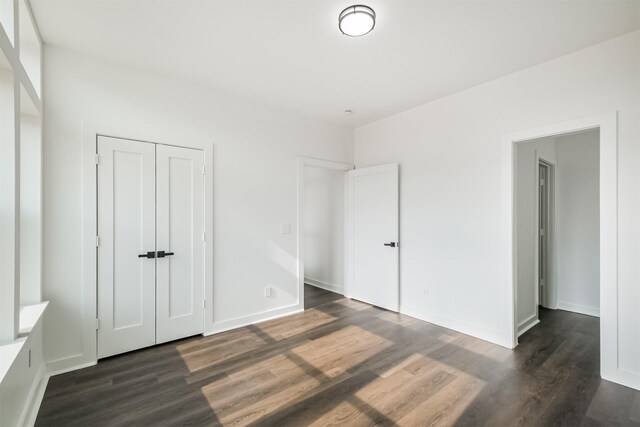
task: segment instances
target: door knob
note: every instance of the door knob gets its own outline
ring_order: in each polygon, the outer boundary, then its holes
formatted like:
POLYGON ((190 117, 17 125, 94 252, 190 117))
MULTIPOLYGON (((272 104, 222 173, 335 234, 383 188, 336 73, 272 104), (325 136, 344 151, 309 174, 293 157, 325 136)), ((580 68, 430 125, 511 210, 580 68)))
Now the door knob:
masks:
POLYGON ((384 243, 384 246, 392 247, 396 247, 397 246, 396 242, 390 242, 388 243, 384 243))

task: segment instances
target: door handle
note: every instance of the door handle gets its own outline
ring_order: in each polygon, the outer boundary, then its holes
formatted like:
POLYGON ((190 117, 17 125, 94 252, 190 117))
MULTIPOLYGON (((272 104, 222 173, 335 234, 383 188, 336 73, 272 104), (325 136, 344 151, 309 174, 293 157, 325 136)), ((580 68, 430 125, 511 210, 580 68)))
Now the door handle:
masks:
POLYGON ((170 256, 174 255, 174 252, 172 252, 158 251, 157 257, 160 258, 164 258, 166 256, 170 256))
POLYGON ((397 243, 395 242, 391 242, 387 243, 384 243, 384 246, 392 247, 396 247, 397 245, 397 243))
POLYGON ((148 258, 150 259, 155 258, 156 254, 154 251, 150 251, 145 254, 139 254, 138 257, 141 258, 148 258))

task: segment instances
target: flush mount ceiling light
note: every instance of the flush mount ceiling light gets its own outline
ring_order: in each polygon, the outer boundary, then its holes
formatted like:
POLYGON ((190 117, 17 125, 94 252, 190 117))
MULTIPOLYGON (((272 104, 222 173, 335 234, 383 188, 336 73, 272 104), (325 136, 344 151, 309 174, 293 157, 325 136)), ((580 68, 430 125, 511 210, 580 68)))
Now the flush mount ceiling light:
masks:
POLYGON ((353 5, 343 10, 339 16, 339 28, 342 33, 348 36, 355 37, 361 36, 367 34, 374 28, 375 24, 376 15, 373 9, 367 6, 361 5, 353 5))

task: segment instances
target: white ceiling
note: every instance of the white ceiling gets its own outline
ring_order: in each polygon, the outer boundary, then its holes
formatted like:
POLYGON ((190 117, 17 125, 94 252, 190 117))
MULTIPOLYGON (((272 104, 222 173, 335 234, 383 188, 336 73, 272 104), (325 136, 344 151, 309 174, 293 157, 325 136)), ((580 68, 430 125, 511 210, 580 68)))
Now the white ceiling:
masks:
POLYGON ((378 14, 376 29, 362 38, 348 38, 337 29, 337 16, 351 1, 247 1, 30 0, 44 42, 213 88, 324 120, 348 126, 360 125, 640 28, 640 1, 366 1, 378 14), (346 108, 355 111, 352 115, 344 115, 346 108))

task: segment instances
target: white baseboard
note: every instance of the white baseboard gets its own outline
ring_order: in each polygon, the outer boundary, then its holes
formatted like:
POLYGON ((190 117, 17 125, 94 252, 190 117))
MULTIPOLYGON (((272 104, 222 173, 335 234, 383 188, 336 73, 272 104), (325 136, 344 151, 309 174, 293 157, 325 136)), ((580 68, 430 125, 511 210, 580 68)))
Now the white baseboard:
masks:
POLYGON ((440 326, 496 344, 510 349, 513 348, 511 335, 508 337, 503 333, 498 332, 455 320, 442 316, 430 313, 417 309, 405 306, 400 306, 400 313, 440 326))
POLYGON ((28 395, 27 402, 23 410, 21 417, 21 421, 19 425, 33 427, 35 423, 49 379, 49 376, 46 372, 46 368, 44 364, 42 364, 35 378, 28 395))
POLYGON ((304 307, 298 304, 266 311, 246 316, 215 323, 212 326, 209 330, 205 331, 204 335, 207 336, 218 333, 270 320, 299 313, 304 311, 304 307))
POLYGON ((562 302, 557 302, 557 309, 563 310, 596 317, 600 317, 600 312, 599 307, 594 307, 581 305, 562 302))
POLYGON ((304 280, 305 283, 313 286, 333 292, 341 294, 345 293, 343 287, 333 284, 315 279, 305 277, 304 280))
POLYGON ((602 379, 603 379, 640 391, 640 372, 635 372, 624 369, 619 367, 608 370, 602 368, 601 375, 602 379))
POLYGON ((526 332, 535 326, 540 323, 540 321, 538 317, 534 314, 534 315, 520 324, 518 326, 518 337, 519 337, 526 332))
POLYGON ((628 387, 633 388, 640 391, 640 373, 634 372, 619 368, 618 371, 617 381, 618 383, 628 387))
POLYGON ((96 364, 98 360, 87 361, 83 354, 78 354, 72 356, 47 362, 47 371, 49 376, 54 376, 76 370, 92 366, 96 364))

